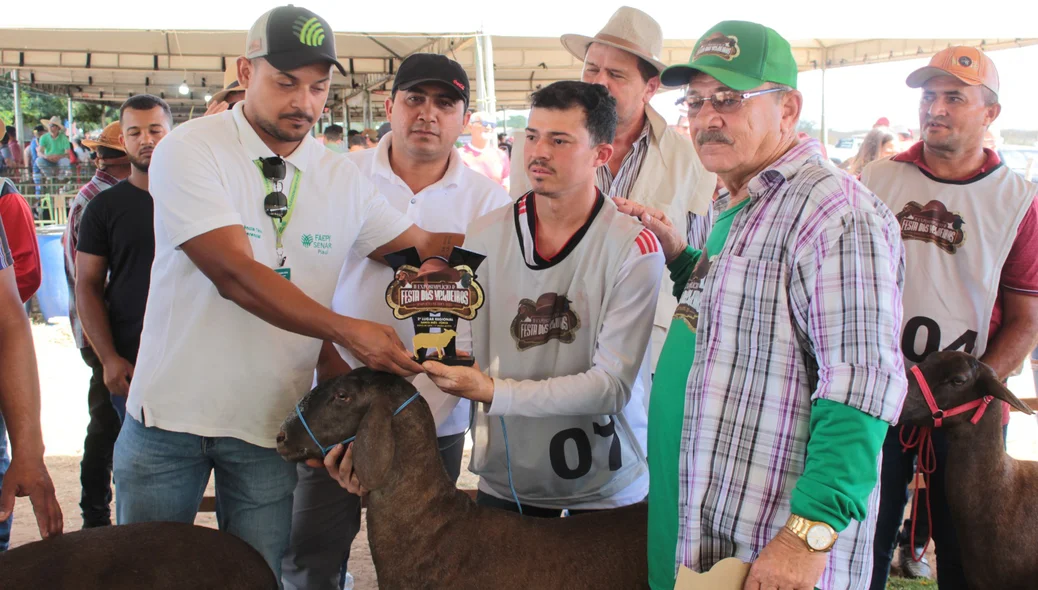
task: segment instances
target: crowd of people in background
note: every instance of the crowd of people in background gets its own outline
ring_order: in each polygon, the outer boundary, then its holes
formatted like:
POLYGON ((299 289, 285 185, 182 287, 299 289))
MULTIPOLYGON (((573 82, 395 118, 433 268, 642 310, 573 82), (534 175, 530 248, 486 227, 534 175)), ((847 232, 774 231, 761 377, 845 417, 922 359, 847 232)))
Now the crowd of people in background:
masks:
MULTIPOLYGON (((1000 113, 998 72, 987 54, 970 46, 945 48, 906 80, 920 92, 918 138, 880 118, 850 159, 835 166, 820 142, 797 130, 803 102, 791 46, 776 30, 746 20, 718 22, 698 40, 686 64, 664 64, 661 26, 646 12, 622 6, 595 35, 566 34, 559 41, 582 64, 581 79, 552 83, 534 93, 527 127, 509 138, 493 115, 470 108, 469 78, 461 64, 441 54, 417 53, 399 62, 380 128, 355 129, 329 123, 316 134, 334 70, 344 74, 331 34, 312 44, 276 33, 301 20, 332 30, 319 14, 291 5, 269 10, 249 30, 245 53, 227 70, 203 117, 176 127, 166 101, 147 94, 133 96, 96 138, 70 139, 60 116, 41 121, 25 148, 0 121, 3 166, 63 182, 74 160, 94 161, 97 170, 71 203, 64 239, 72 331, 90 374, 80 507, 83 528, 111 525, 114 480, 117 524, 161 520, 193 522, 211 473, 217 472, 219 526, 255 546, 286 588, 341 589, 367 489, 354 468, 351 444, 319 449, 325 459, 289 464, 279 454, 279 425, 311 386, 362 366, 410 377, 433 413, 441 459, 451 480, 459 479, 466 429, 475 431, 471 470, 480 477, 476 503, 545 519, 648 501, 648 585, 670 590, 681 567, 703 572, 728 556, 750 562, 749 587, 884 590, 895 549, 905 572, 926 575, 919 529, 936 539, 941 590, 965 588, 959 546, 943 491, 947 444, 935 431, 937 463, 927 520, 901 523, 914 454, 902 451, 897 421, 907 388, 905 370, 937 350, 964 349, 1006 379, 1038 345, 1038 188, 1005 166, 991 145, 990 127, 1000 113), (412 324, 395 320, 380 288, 394 277, 383 256, 410 248, 425 258, 443 258, 461 244, 487 258, 478 269, 487 306, 460 330, 458 344, 475 358, 475 367, 417 361, 403 344, 415 336, 412 324), (681 119, 670 125, 649 103, 661 88, 683 89, 681 119)), ((44 537, 62 532, 61 515, 43 458, 36 363, 22 305, 41 284, 32 213, 12 182, 2 181, 0 195, 0 403, 14 454, 0 456, 0 550, 7 542, 14 495, 30 495, 44 537)))

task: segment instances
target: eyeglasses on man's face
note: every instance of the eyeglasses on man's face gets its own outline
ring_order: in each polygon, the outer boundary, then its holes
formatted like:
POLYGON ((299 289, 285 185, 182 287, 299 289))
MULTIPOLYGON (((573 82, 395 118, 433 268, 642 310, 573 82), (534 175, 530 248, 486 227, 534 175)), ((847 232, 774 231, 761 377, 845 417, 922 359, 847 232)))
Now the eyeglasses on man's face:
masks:
POLYGON ((788 87, 776 87, 752 92, 740 92, 731 90, 719 92, 704 97, 697 94, 691 94, 686 97, 686 103, 689 118, 699 114, 706 102, 710 102, 714 110, 721 114, 730 114, 738 111, 746 100, 759 96, 771 93, 789 91, 788 87))

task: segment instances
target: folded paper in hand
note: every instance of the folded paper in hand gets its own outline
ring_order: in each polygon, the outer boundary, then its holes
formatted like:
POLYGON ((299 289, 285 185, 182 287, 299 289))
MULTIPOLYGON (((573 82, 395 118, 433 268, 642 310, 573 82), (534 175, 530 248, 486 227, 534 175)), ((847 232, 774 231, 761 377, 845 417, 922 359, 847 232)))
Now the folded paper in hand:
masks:
POLYGON ((742 590, 750 569, 750 564, 745 563, 737 558, 731 557, 718 562, 710 571, 703 573, 697 573, 684 566, 680 568, 676 581, 675 590, 742 590))

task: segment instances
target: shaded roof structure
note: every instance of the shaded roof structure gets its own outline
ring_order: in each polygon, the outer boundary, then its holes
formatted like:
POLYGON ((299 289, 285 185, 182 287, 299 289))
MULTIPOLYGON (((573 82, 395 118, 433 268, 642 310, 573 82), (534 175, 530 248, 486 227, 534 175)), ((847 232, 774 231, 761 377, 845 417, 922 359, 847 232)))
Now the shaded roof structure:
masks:
MULTIPOLYGON (((221 88, 224 68, 233 63, 244 47, 246 31, 57 29, 0 29, 0 77, 16 70, 20 83, 39 90, 80 101, 118 105, 130 95, 145 92, 162 96, 173 106, 178 121, 200 115, 205 109, 205 97, 221 88), (183 82, 190 88, 186 96, 177 91, 183 82)), ((363 119, 367 93, 375 92, 368 117, 382 118, 382 93, 389 90, 396 69, 404 58, 415 52, 435 52, 450 56, 465 66, 473 86, 473 105, 479 88, 481 52, 488 53, 492 46, 493 78, 482 91, 491 93, 497 110, 527 108, 530 93, 553 81, 579 78, 582 63, 563 48, 557 37, 489 36, 476 32, 413 34, 346 32, 336 34, 337 52, 350 75, 334 74, 328 107, 338 114, 348 104, 350 120, 363 119)), ((790 41, 801 71, 833 68, 926 57, 950 45, 968 45, 994 50, 1038 44, 1038 38, 1000 38, 992 39, 814 39, 790 41)), ((666 63, 686 63, 696 40, 667 40, 661 58, 666 63)))

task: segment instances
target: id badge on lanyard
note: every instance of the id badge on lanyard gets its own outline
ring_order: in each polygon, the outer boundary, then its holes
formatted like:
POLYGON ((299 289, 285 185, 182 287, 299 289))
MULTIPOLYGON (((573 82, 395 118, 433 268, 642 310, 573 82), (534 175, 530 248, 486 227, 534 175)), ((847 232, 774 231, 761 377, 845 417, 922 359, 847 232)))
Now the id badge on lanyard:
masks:
MULTIPOLYGON (((287 211, 283 218, 270 217, 276 239, 276 247, 277 267, 275 271, 286 279, 291 280, 291 269, 285 266, 288 257, 284 254, 283 237, 294 211, 294 207, 297 198, 302 175, 302 170, 296 170, 287 197, 287 211)), ((276 192, 275 184, 264 175, 263 180, 265 188, 268 194, 276 192)), ((262 164, 257 160, 257 165, 262 175, 262 164)))

